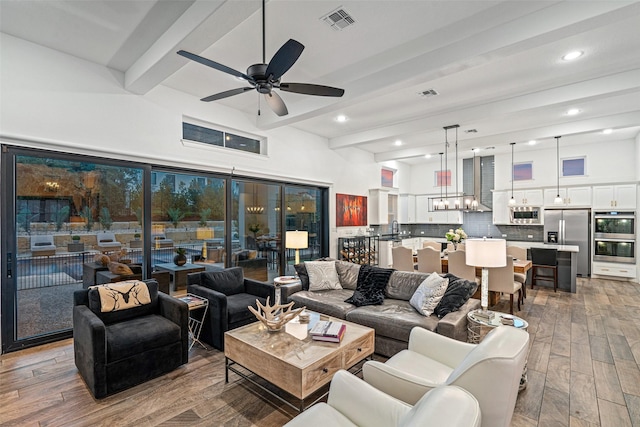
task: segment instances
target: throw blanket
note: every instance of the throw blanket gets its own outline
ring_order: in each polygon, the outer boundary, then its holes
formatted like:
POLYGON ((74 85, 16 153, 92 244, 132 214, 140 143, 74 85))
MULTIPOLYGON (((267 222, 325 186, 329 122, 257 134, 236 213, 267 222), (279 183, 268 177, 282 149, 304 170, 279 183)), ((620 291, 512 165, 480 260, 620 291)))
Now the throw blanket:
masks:
POLYGON ((101 312, 110 312, 128 309, 151 303, 151 297, 147 286, 145 282, 134 280, 129 281, 125 281, 109 284, 94 287, 98 290, 100 298, 101 306, 101 312))

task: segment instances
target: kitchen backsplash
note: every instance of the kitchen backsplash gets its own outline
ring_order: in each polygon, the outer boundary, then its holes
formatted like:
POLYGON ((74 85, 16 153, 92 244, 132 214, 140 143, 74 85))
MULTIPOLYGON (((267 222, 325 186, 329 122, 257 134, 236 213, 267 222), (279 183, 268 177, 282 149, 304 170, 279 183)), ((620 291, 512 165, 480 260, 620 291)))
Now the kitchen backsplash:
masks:
MULTIPOLYGON (((463 215, 463 225, 455 224, 399 224, 400 236, 405 235, 413 237, 439 237, 444 238, 445 234, 449 229, 462 227, 469 237, 481 237, 504 238, 510 241, 522 241, 543 242, 543 227, 540 225, 535 226, 519 225, 493 225, 493 217, 491 212, 465 212, 463 215)), ((374 234, 392 234, 392 225, 384 225, 372 226, 370 231, 374 234)))

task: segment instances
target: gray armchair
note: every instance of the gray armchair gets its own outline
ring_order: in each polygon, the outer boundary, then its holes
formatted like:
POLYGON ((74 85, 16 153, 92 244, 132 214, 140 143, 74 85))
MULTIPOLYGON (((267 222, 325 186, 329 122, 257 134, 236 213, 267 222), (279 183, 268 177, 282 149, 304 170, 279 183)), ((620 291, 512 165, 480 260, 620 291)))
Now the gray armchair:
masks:
MULTIPOLYGON (((75 363, 81 376, 95 398, 101 398, 134 386, 169 372, 188 362, 189 337, 188 332, 188 304, 158 291, 158 283, 154 280, 145 281, 151 302, 122 310, 102 312, 104 308, 97 288, 79 290, 74 293, 73 322, 74 348, 75 363)), ((127 298, 117 297, 113 299, 130 301, 133 297, 129 292, 127 298)))
POLYGON ((209 299, 208 313, 205 317, 200 336, 200 340, 220 350, 224 350, 224 332, 257 321, 256 317, 249 311, 248 306, 256 307, 256 298, 264 304, 268 296, 273 304, 275 291, 275 287, 271 284, 245 278, 241 267, 234 267, 218 271, 207 271, 188 274, 187 279, 187 292, 209 299))

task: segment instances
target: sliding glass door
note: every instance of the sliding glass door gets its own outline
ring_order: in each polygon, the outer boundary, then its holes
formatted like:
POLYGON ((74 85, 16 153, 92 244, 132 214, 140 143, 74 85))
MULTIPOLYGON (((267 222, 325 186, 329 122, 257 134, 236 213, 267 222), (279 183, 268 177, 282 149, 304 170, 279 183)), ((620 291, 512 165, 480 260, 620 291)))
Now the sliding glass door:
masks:
POLYGON ((131 248, 129 243, 142 233, 142 192, 143 172, 142 168, 77 160, 51 153, 36 153, 10 149, 7 155, 3 157, 3 217, 10 220, 3 223, 3 253, 4 257, 2 293, 3 343, 9 347, 20 346, 31 341, 46 341, 61 334, 68 334, 72 326, 73 291, 83 288, 83 275, 91 275, 91 280, 84 285, 96 284, 96 275, 101 268, 86 268, 98 253, 108 253, 113 261, 129 262, 142 260, 142 250, 131 248), (114 236, 108 250, 104 250, 106 236, 114 236))

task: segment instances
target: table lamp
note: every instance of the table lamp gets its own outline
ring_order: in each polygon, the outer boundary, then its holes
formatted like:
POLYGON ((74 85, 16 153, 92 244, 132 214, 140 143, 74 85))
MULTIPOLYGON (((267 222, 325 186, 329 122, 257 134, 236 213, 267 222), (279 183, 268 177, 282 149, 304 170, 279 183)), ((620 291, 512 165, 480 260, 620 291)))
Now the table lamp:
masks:
POLYGON ((304 249, 308 248, 308 231, 286 231, 285 239, 285 247, 288 249, 295 249, 295 264, 299 264, 299 249, 304 249))
POLYGON ((485 237, 481 239, 468 239, 465 241, 466 245, 466 264, 471 266, 482 267, 481 294, 481 304, 482 310, 481 315, 489 319, 493 318, 493 313, 488 311, 488 268, 495 267, 502 267, 506 266, 506 241, 503 239, 488 239, 485 237))

